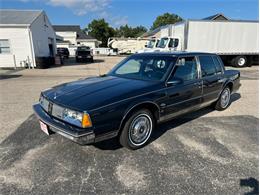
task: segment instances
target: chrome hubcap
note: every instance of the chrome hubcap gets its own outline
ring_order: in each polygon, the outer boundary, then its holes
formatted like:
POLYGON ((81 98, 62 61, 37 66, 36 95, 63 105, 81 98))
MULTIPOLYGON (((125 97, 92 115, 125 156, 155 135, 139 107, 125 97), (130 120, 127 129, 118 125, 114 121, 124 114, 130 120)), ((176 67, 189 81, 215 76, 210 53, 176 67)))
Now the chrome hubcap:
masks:
POLYGON ((228 106, 230 99, 230 92, 229 88, 227 88, 222 92, 221 99, 221 106, 222 108, 226 108, 228 106))
POLYGON ((149 115, 145 114, 140 114, 133 120, 130 126, 129 133, 129 139, 132 144, 138 146, 143 144, 149 139, 152 129, 152 120, 149 115))
POLYGON ((243 66, 245 64, 246 60, 243 58, 239 58, 238 63, 239 66, 243 66))

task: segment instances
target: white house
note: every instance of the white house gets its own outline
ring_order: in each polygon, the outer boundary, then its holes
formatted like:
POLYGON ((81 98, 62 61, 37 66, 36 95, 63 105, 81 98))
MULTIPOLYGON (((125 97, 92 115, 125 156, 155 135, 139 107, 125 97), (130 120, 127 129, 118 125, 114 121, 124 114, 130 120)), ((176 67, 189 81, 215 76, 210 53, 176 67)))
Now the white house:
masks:
POLYGON ((23 67, 27 66, 34 67, 43 65, 53 62, 54 57, 56 53, 56 36, 52 26, 45 12, 41 10, 12 10, 0 9, 0 67, 23 67))
POLYGON ((98 40, 91 36, 87 34, 81 30, 79 25, 53 25, 53 27, 56 33, 57 47, 65 47, 69 49, 70 53, 70 55, 74 55, 74 51, 77 47, 78 46, 83 46, 81 45, 87 46, 93 49, 98 47, 100 43, 98 40))

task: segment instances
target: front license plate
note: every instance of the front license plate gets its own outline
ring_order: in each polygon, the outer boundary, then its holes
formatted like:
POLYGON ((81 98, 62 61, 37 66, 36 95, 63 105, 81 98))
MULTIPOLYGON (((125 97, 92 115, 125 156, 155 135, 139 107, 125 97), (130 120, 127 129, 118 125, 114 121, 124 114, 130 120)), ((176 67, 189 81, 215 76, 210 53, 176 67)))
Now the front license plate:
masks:
POLYGON ((40 123, 41 130, 47 134, 47 135, 51 135, 49 133, 48 126, 44 123, 41 121, 39 121, 40 123))

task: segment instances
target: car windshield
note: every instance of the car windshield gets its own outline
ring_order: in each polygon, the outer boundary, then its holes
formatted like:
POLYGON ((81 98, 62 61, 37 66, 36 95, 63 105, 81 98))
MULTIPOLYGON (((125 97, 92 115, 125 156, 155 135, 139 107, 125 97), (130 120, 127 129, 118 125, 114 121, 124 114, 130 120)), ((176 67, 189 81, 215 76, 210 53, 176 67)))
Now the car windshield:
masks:
POLYGON ((146 55, 148 56, 140 55, 134 55, 124 60, 112 69, 108 74, 109 75, 122 77, 127 78, 145 80, 158 81, 164 78, 172 64, 174 64, 176 60, 176 58, 171 56, 152 56, 146 55))
POLYGON ((155 44, 156 40, 150 40, 147 45, 147 48, 153 48, 155 44))
POLYGON ((168 38, 161 38, 158 44, 158 47, 161 48, 165 48, 168 41, 168 38))

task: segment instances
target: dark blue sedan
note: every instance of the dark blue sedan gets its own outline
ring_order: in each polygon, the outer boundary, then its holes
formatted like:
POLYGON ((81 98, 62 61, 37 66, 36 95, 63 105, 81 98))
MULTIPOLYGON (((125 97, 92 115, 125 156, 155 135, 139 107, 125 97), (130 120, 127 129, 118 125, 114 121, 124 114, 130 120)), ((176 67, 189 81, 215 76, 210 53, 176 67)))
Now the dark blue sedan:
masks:
POLYGON ((80 144, 87 144, 96 142, 118 136, 121 145, 131 149, 137 149, 148 143, 153 131, 158 131, 161 129, 155 129, 156 124, 195 110, 208 106, 213 106, 218 110, 225 110, 230 104, 230 95, 240 88, 240 75, 239 71, 225 69, 221 60, 217 55, 206 53, 192 53, 182 52, 180 53, 149 53, 135 54, 125 59, 113 68, 108 74, 100 76, 63 84, 52 88, 42 92, 40 96, 40 102, 33 106, 34 111, 39 119, 42 129, 45 133, 50 134, 55 132, 80 144))

